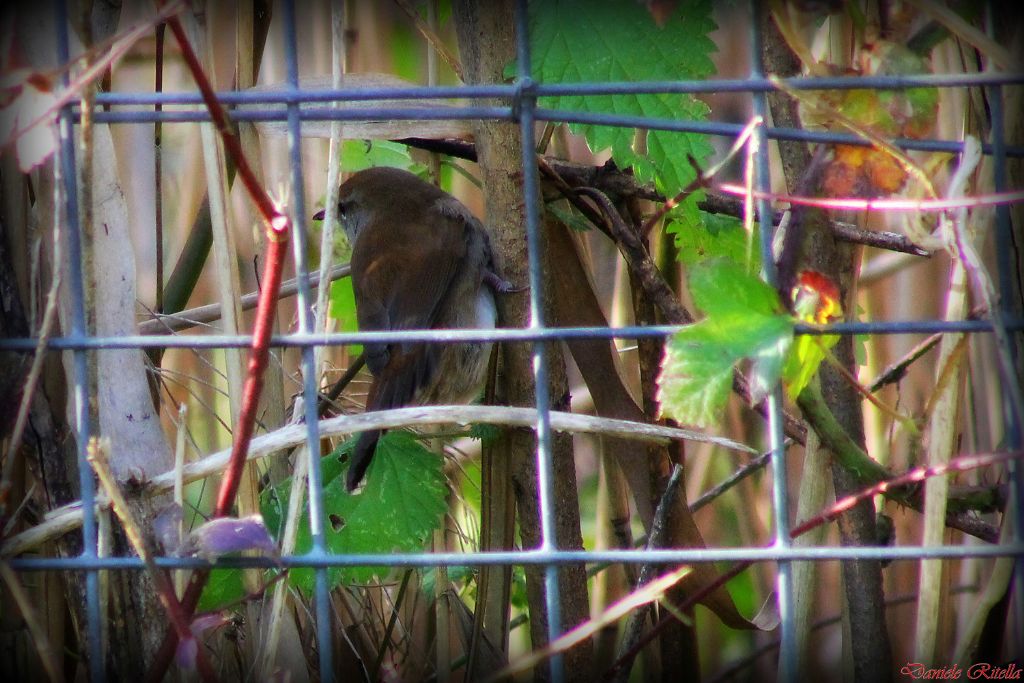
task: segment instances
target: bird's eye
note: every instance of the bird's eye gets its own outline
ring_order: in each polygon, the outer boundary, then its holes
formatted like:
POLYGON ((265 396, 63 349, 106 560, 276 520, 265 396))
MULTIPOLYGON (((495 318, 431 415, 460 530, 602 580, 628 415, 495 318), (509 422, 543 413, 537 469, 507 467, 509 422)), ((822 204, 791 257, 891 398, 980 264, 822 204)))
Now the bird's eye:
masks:
POLYGON ((346 217, 346 215, 351 206, 351 201, 339 201, 338 208, 338 218, 344 220, 346 217))

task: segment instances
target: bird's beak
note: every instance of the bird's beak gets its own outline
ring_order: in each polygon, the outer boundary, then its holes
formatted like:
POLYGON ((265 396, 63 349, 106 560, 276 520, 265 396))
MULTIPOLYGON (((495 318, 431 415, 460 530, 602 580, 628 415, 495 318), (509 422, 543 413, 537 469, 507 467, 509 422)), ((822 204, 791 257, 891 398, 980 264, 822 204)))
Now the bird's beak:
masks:
POLYGON ((325 216, 325 212, 324 208, 313 215, 312 218, 314 220, 324 220, 325 216))

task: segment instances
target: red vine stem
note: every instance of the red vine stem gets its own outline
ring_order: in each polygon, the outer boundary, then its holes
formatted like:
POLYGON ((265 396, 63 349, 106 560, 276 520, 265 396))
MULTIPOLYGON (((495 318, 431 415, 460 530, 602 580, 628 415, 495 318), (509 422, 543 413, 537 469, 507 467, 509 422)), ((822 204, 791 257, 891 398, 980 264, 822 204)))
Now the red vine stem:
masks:
MULTIPOLYGON (((941 199, 909 199, 905 198, 885 199, 843 198, 821 198, 753 190, 753 198, 786 202, 797 205, 838 210, 871 211, 941 212, 956 209, 1012 204, 1024 202, 1024 191, 1017 191, 987 194, 978 196, 941 199)), ((731 183, 723 183, 712 187, 714 191, 727 195, 742 196, 747 195, 747 190, 744 186, 731 183)))
POLYGON ((1003 452, 960 456, 944 464, 916 468, 894 478, 880 482, 836 501, 831 507, 815 517, 809 519, 793 528, 790 534, 791 538, 795 538, 822 524, 832 520, 864 500, 885 492, 893 488, 920 482, 932 477, 952 473, 965 471, 1024 457, 1024 451, 1007 451, 1003 452))
MULTIPOLYGON (((1024 457, 1024 451, 1006 451, 1004 452, 977 454, 960 456, 944 464, 917 468, 849 495, 835 502, 831 507, 791 529, 789 538, 794 539, 814 528, 834 519, 861 501, 884 492, 891 488, 921 482, 931 477, 974 469, 1024 457)), ((669 613, 646 633, 603 674, 600 680, 611 680, 622 667, 628 666, 640 651, 660 633, 675 617, 669 613)), ((744 560, 734 565, 712 582, 696 591, 680 604, 675 606, 677 611, 685 611, 696 605, 699 601, 754 564, 754 560, 744 560)))
MULTIPOLYGON (((237 174, 257 208, 266 228, 267 248, 261 291, 259 296, 240 411, 228 464, 222 478, 213 517, 223 517, 231 512, 240 483, 254 427, 259 399, 263 386, 263 375, 269 360, 269 345, 291 225, 287 215, 281 212, 260 184, 243 153, 239 139, 232 130, 227 114, 222 106, 193 49, 177 16, 170 16, 166 21, 180 47, 182 57, 192 74, 212 119, 237 170, 237 174)), ((162 680, 177 648, 178 634, 173 630, 168 630, 147 675, 148 680, 162 680)), ((199 570, 193 573, 181 602, 182 610, 191 619, 209 575, 209 570, 199 570)))

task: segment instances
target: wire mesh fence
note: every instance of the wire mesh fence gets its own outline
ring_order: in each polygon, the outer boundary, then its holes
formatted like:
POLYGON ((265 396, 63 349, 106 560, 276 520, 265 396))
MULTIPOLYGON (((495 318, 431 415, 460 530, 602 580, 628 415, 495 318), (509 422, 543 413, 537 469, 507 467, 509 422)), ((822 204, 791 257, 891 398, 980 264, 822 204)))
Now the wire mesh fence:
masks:
MULTIPOLYGON (((324 539, 329 520, 319 460, 310 457, 307 498, 311 551, 278 556, 218 558, 216 567, 307 568, 314 570, 312 604, 320 680, 335 676, 336 617, 329 571, 338 567, 542 566, 548 642, 564 636, 559 566, 623 563, 634 566, 756 562, 773 563, 779 622, 779 678, 791 681, 797 674, 800 656, 794 613, 795 561, 920 560, 935 558, 1016 558, 1013 585, 1020 587, 1023 519, 1018 505, 998 541, 986 544, 794 545, 791 535, 794 503, 786 467, 785 399, 780 385, 766 392, 763 439, 755 448, 765 454, 771 470, 771 543, 766 546, 584 550, 557 547, 555 472, 548 352, 561 342, 584 339, 663 340, 680 330, 679 324, 623 324, 612 327, 568 327, 555 325, 545 307, 544 243, 540 170, 536 162, 538 123, 572 123, 700 134, 732 142, 748 128, 747 124, 587 112, 542 107, 547 98, 659 93, 735 93, 749 98, 752 115, 770 121, 768 95, 784 90, 812 94, 870 89, 888 93, 917 88, 966 89, 985 99, 991 134, 979 147, 993 175, 996 281, 1001 309, 970 320, 882 319, 795 323, 795 336, 962 334, 1000 337, 1014 365, 1020 357, 1019 336, 1024 323, 1016 306, 1020 231, 1012 225, 1010 207, 1021 200, 1007 173, 1012 161, 1024 157, 1024 146, 1007 143, 1003 127, 1020 113, 1004 111, 1004 91, 1024 86, 1024 72, 1018 68, 967 74, 768 77, 762 65, 763 8, 753 3, 746 40, 750 58, 744 78, 653 82, 571 83, 538 82, 532 69, 529 16, 525 1, 516 6, 516 74, 509 84, 417 87, 307 87, 301 83, 295 4, 286 0, 279 9, 285 85, 276 90, 217 92, 233 122, 283 122, 287 127, 289 182, 287 212, 292 222, 297 316, 290 331, 273 335, 270 344, 275 350, 295 349, 301 383, 302 433, 290 442, 318 455, 325 435, 318 411, 321 389, 315 350, 356 344, 471 341, 531 344, 535 387, 536 464, 541 545, 505 551, 334 553, 324 539), (509 122, 519 127, 527 267, 530 322, 527 327, 486 330, 405 330, 382 332, 323 332, 315 330, 308 225, 307 188, 302 155, 303 126, 313 121, 452 120, 509 122), (438 107, 420 102, 445 99, 467 102, 438 107), (365 107, 338 109, 335 101, 366 103, 365 107)), ((67 351, 81 503, 72 508, 68 529, 81 525, 81 547, 77 554, 9 557, 3 561, 20 573, 82 572, 87 656, 92 680, 106 679, 101 575, 107 570, 144 571, 145 563, 137 557, 110 554, 98 543, 103 535, 96 509, 97 489, 88 459, 90 439, 101 431, 90 411, 90 354, 99 350, 248 349, 252 334, 94 334, 82 260, 80 158, 75 132, 87 115, 94 124, 196 124, 212 120, 199 93, 148 93, 115 91, 99 92, 88 107, 71 98, 60 108, 57 158, 63 203, 62 237, 68 266, 62 275, 70 304, 62 333, 44 339, 47 352, 67 351)), ((753 181, 749 196, 758 219, 764 279, 773 289, 778 285, 773 244, 777 229, 769 141, 871 148, 873 140, 855 131, 816 131, 767 124, 751 129, 753 181)), ((1004 431, 1002 443, 991 450, 1012 455, 1021 453, 1022 428, 1013 375, 993 376, 1004 431)), ((939 137, 903 137, 886 141, 899 150, 964 154, 965 140, 939 137)), ((58 63, 68 63, 72 57, 66 3, 57 2, 54 49, 58 63)), ((203 557, 158 556, 154 564, 163 569, 197 569, 211 566, 203 557)), ((0 339, 0 349, 25 355, 37 349, 39 337, 28 335, 0 339)), ((1024 476, 1012 458, 1007 465, 1011 502, 1024 492, 1024 476)), ((1012 623, 1018 637, 1024 621, 1024 598, 1014 589, 1012 623)), ((550 659, 552 680, 574 679, 557 651, 550 659)), ((64 72, 63 89, 72 86, 72 74, 64 72)))

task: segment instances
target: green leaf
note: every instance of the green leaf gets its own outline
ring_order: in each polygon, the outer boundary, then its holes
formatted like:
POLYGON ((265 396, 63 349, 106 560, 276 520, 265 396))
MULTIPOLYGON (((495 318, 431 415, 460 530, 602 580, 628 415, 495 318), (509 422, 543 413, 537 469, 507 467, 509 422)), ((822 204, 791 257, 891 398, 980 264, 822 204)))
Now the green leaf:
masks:
MULTIPOLYGON (((333 453, 321 459, 324 488, 323 502, 326 516, 325 539, 328 552, 342 554, 413 552, 421 550, 439 525, 447 508, 445 480, 439 457, 429 451, 409 432, 392 430, 382 437, 366 476, 366 485, 360 493, 353 495, 346 492, 343 477, 355 439, 349 440, 333 453)), ((267 527, 273 530, 280 527, 291 484, 289 480, 274 488, 264 499, 262 507, 267 527)), ((343 582, 369 582, 374 575, 385 576, 389 567, 335 567, 328 571, 331 587, 343 582)), ((290 581, 307 595, 312 591, 314 583, 313 569, 296 568, 290 571, 290 581)), ((302 513, 304 521, 297 532, 296 553, 308 552, 312 546, 306 512, 302 513)))
MULTIPOLYGON (((452 565, 447 568, 446 574, 447 574, 446 580, 450 583, 468 585, 471 580, 475 579, 477 572, 477 568, 458 565, 452 565)), ((437 587, 437 569, 434 567, 422 568, 419 588, 423 595, 431 599, 435 596, 435 592, 437 587)))
POLYGON ((658 382, 659 388, 658 398, 661 413, 672 417, 685 424, 700 426, 711 426, 717 422, 730 390, 734 365, 738 359, 734 351, 728 348, 728 329, 711 320, 706 320, 682 329, 668 341, 658 382))
POLYGON ((659 400, 662 412, 684 423, 705 427, 718 423, 730 390, 735 364, 744 358, 754 358, 760 366, 761 381, 771 387, 778 379, 793 330, 792 320, 787 315, 773 315, 724 313, 711 316, 700 322, 684 327, 668 342, 659 380, 659 400))
MULTIPOLYGON (((707 35, 715 29, 709 0, 683 1, 661 28, 641 6, 622 0, 553 0, 530 3, 531 34, 536 77, 546 83, 670 80, 704 78, 715 71, 710 55, 716 47, 707 35)), ((640 182, 654 181, 659 190, 671 197, 696 177, 688 156, 703 164, 713 151, 704 135, 648 130, 644 152, 636 144, 636 132, 632 128, 570 124, 572 131, 584 134, 592 151, 610 150, 613 159, 621 168, 631 167, 640 182)), ((631 95, 542 97, 541 106, 564 110, 642 116, 665 119, 705 120, 709 111, 705 103, 687 94, 643 94, 631 95)), ((683 202, 695 206, 696 198, 692 196, 683 202)))
POLYGON ((751 259, 750 269, 755 272, 760 269, 761 263, 756 230, 752 238, 748 236, 741 220, 732 216, 698 211, 698 221, 684 221, 673 219, 666 227, 666 231, 674 236, 681 263, 691 266, 699 262, 713 258, 726 258, 738 264, 747 264, 748 254, 751 259))
POLYGON ((782 312, 775 291, 759 279, 747 273, 742 266, 726 259, 720 258, 696 264, 690 269, 689 286, 694 302, 708 314, 704 320, 683 328, 668 342, 659 380, 659 400, 662 413, 687 424, 708 427, 718 422, 731 388, 734 367, 742 359, 752 359, 752 394, 755 401, 777 383, 783 371, 793 335, 794 322, 792 316, 782 312))
POLYGON ((560 201, 546 204, 545 208, 549 212, 558 220, 575 231, 580 232, 586 232, 590 230, 593 225, 578 210, 566 201, 560 201))
POLYGON ((745 267, 733 261, 723 258, 717 258, 695 263, 689 270, 688 284, 691 295, 697 307, 709 315, 736 313, 774 314, 781 310, 778 295, 774 289, 758 278, 748 273, 745 267))
POLYGON ((414 161, 407 146, 399 143, 383 140, 346 140, 342 143, 341 168, 346 171, 354 172, 377 166, 385 166, 398 168, 412 172, 423 178, 427 178, 427 170, 425 166, 414 161))
POLYGON ((839 341, 839 335, 805 335, 799 336, 793 346, 793 350, 787 360, 783 373, 783 381, 790 396, 795 400, 809 383, 816 373, 821 363, 826 358, 826 350, 834 346, 839 341))
POLYGON ((478 423, 470 425, 468 436, 473 439, 479 439, 483 445, 488 445, 492 444, 501 436, 502 430, 499 426, 491 424, 478 423))
MULTIPOLYGON (((351 278, 346 277, 331 282, 329 297, 329 315, 338 322, 338 332, 356 332, 358 328, 353 288, 351 278)), ((362 345, 351 345, 349 349, 351 354, 355 355, 362 352, 362 345)))
POLYGON ((239 602, 247 595, 243 580, 243 574, 241 569, 213 569, 201 595, 197 608, 201 612, 213 611, 239 602))

